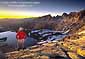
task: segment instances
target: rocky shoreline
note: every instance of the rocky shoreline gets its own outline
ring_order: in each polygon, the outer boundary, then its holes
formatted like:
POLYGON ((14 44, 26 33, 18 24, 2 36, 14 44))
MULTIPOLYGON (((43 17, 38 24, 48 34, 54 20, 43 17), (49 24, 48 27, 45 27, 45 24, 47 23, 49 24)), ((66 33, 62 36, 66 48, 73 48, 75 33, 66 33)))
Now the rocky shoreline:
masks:
POLYGON ((9 52, 10 53, 5 53, 7 58, 10 59, 84 59, 85 57, 85 52, 84 54, 85 50, 85 46, 84 48, 85 44, 84 45, 85 41, 84 38, 85 40, 85 35, 80 34, 83 35, 78 39, 74 40, 70 40, 66 38, 64 38, 64 41, 58 41, 45 43, 41 45, 36 45, 31 47, 24 50, 9 52), (79 43, 80 42, 82 43, 79 43))

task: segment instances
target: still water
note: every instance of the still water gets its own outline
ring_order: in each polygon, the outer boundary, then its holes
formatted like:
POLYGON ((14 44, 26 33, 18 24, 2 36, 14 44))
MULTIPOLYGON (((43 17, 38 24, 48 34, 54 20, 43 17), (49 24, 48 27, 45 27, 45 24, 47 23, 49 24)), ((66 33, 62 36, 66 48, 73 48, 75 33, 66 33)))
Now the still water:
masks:
MULTIPOLYGON (((9 46, 16 47, 17 45, 16 32, 7 31, 5 32, 0 33, 0 38, 7 37, 7 40, 4 42, 9 46)), ((25 41, 25 44, 23 45, 27 46, 25 47, 33 45, 37 43, 36 39, 30 38, 32 37, 27 37, 25 41)))
MULTIPOLYGON (((0 38, 8 37, 6 38, 8 39, 4 42, 9 46, 14 47, 17 47, 17 41, 16 36, 16 32, 8 31, 0 33, 0 38)), ((25 47, 31 46, 37 44, 37 40, 32 37, 27 37, 25 41, 25 45, 24 43, 25 47)), ((50 41, 53 40, 51 41, 55 40, 59 40, 65 37, 67 35, 56 35, 58 36, 54 35, 51 35, 51 37, 50 35, 46 41, 50 41)), ((46 32, 45 30, 44 32, 46 32)), ((44 35, 46 35, 45 33, 44 35)))

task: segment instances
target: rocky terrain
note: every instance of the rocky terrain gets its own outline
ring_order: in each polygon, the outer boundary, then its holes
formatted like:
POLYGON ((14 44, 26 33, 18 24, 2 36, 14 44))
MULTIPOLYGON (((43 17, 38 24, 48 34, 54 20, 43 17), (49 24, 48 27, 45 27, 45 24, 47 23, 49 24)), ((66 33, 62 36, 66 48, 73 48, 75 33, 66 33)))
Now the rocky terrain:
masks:
POLYGON ((30 28, 38 29, 47 28, 61 31, 61 30, 65 31, 69 29, 70 29, 70 31, 68 35, 69 36, 67 36, 61 40, 56 41, 52 41, 47 43, 35 45, 31 47, 28 47, 28 48, 24 50, 16 51, 16 50, 12 52, 6 52, 4 56, 5 56, 5 59, 85 59, 85 43, 84 45, 85 41, 85 10, 83 10, 79 12, 72 12, 68 14, 67 13, 63 13, 63 15, 62 16, 58 16, 58 15, 55 17, 53 17, 50 15, 45 16, 37 18, 33 18, 36 20, 32 21, 33 23, 33 25, 30 25, 29 28, 32 29, 30 28), (32 26, 35 25, 35 27, 32 26))
POLYGON ((0 29, 5 31, 8 30, 12 30, 16 31, 18 28, 19 27, 21 26, 29 30, 36 29, 47 29, 60 30, 58 31, 63 30, 65 30, 70 29, 71 31, 69 32, 73 33, 77 30, 84 25, 85 25, 85 10, 82 10, 78 12, 72 12, 68 14, 67 13, 63 13, 60 17, 59 15, 52 17, 50 14, 48 15, 43 16, 35 18, 31 18, 19 19, 0 19, 0 29))
POLYGON ((79 30, 81 29, 77 30, 81 32, 78 32, 72 35, 66 37, 60 41, 54 41, 46 43, 40 45, 36 45, 28 48, 24 50, 10 52, 8 53, 4 53, 6 54, 6 58, 9 59, 84 59, 85 57, 85 43, 84 45, 85 41, 85 27, 80 28, 84 30, 82 31, 79 30))

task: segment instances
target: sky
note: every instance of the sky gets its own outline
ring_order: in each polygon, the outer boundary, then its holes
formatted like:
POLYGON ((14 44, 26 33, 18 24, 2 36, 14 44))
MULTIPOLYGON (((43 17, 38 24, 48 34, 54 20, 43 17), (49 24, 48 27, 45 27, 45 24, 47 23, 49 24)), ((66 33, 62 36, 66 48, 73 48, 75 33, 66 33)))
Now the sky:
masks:
POLYGON ((68 13, 76 11, 79 11, 85 9, 85 0, 0 0, 0 18, 26 18, 33 17, 37 17, 45 15, 50 14, 53 16, 59 15, 63 15, 61 14, 65 12, 68 13))

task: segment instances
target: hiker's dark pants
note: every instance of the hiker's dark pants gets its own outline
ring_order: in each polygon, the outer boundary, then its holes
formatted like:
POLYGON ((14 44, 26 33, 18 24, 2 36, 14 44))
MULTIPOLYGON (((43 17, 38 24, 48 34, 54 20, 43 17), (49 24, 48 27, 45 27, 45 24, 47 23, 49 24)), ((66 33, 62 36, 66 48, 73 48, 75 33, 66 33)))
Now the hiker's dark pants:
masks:
POLYGON ((17 48, 19 49, 23 49, 24 47, 24 43, 25 39, 18 39, 17 42, 17 48))

